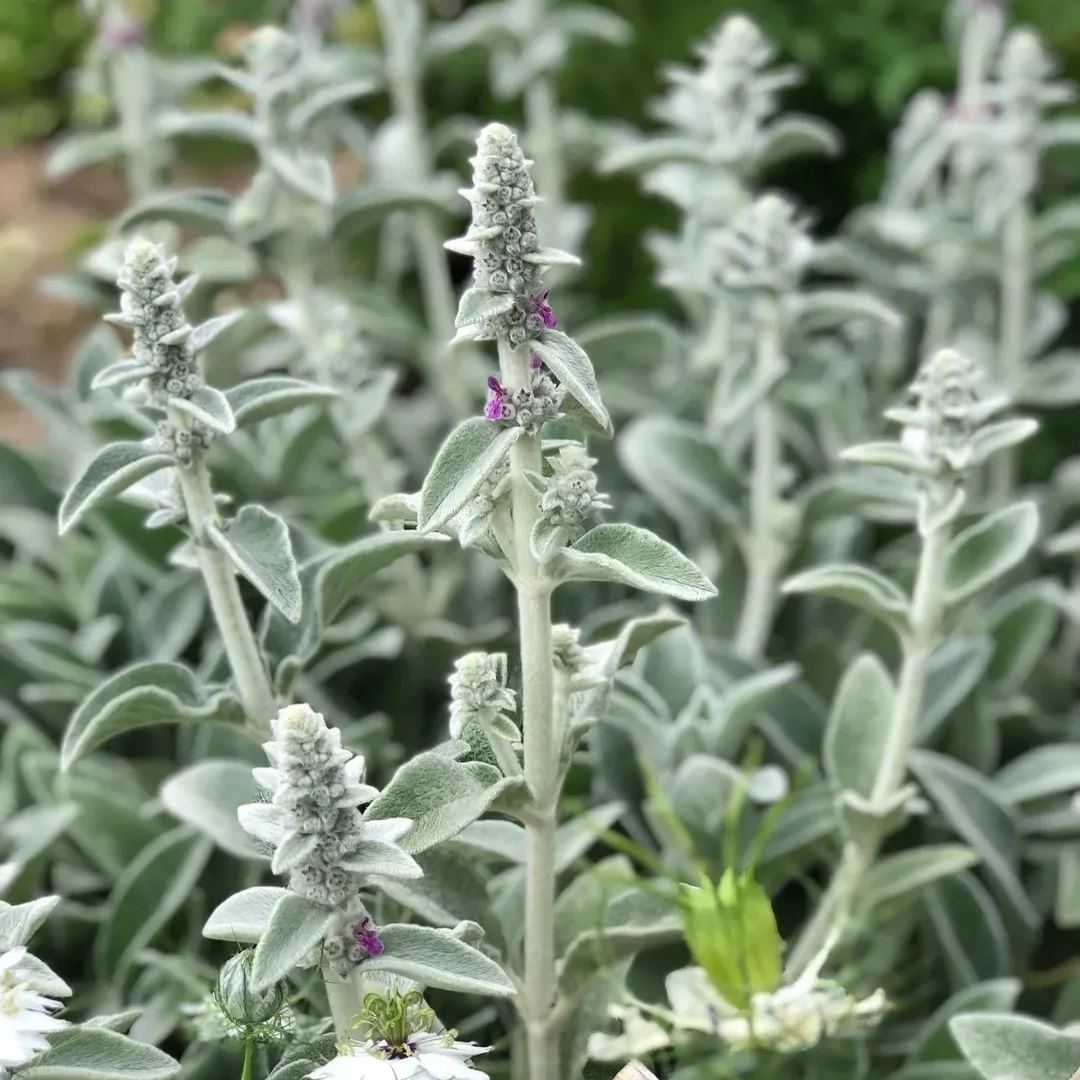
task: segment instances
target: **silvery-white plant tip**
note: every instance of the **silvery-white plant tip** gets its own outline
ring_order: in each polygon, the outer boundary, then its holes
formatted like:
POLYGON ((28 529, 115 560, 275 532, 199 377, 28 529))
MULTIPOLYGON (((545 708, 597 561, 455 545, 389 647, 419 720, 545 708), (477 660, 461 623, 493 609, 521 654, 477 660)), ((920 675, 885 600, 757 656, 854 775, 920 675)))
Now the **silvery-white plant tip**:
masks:
POLYGON ((658 1080, 657 1076, 639 1062, 633 1061, 625 1066, 614 1078, 614 1080, 658 1080))

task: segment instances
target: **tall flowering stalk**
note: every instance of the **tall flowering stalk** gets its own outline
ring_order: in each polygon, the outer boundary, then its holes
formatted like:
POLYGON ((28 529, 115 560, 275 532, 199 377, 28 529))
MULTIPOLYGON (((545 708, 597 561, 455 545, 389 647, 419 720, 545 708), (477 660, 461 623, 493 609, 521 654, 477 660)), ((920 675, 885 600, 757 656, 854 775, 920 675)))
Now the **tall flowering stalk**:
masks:
POLYGON ((903 427, 899 442, 871 443, 850 449, 845 456, 851 461, 901 472, 909 478, 917 494, 916 524, 919 546, 913 591, 910 596, 892 581, 868 567, 839 565, 808 570, 785 583, 786 592, 832 595, 863 607, 891 627, 899 639, 902 660, 895 684, 878 660, 869 655, 856 658, 838 689, 826 742, 826 758, 846 836, 841 860, 829 887, 787 962, 791 971, 802 972, 823 949, 832 933, 844 923, 883 842, 919 805, 914 786, 906 782, 910 757, 918 741, 918 728, 932 657, 945 640, 959 607, 1023 559, 1038 534, 1038 514, 1033 503, 1019 503, 978 518, 961 530, 957 526, 967 511, 972 473, 994 454, 1006 450, 1032 435, 1036 425, 1030 420, 993 420, 1008 399, 989 390, 986 373, 979 365, 953 350, 943 350, 926 359, 911 387, 911 402, 889 410, 887 416, 903 427))
POLYGON ((598 492, 592 461, 582 444, 571 442, 553 452, 544 446, 543 425, 564 417, 591 431, 611 432, 589 358, 573 340, 559 330, 542 277, 545 267, 573 263, 573 257, 540 247, 535 212, 538 201, 529 166, 511 129, 492 123, 480 133, 469 198, 474 216, 466 236, 446 246, 474 258, 474 283, 461 299, 457 320, 461 339, 496 342, 500 375, 491 377, 485 415, 457 427, 440 450, 419 495, 418 524, 422 530, 442 529, 494 556, 510 578, 516 591, 520 653, 522 754, 517 757, 517 728, 508 714, 518 700, 505 685, 505 663, 494 657, 465 657, 453 681, 454 723, 460 732, 467 719, 481 726, 507 779, 523 781, 529 798, 519 814, 526 828, 525 921, 519 1008, 525 1026, 530 1080, 555 1080, 560 1076, 558 1038, 568 1010, 565 1001, 560 1007, 555 945, 556 838, 560 797, 571 750, 586 728, 571 723, 573 690, 584 656, 572 631, 552 628, 551 596, 557 586, 573 578, 614 581, 688 600, 705 599, 715 591, 697 568, 661 539, 625 524, 589 527, 591 516, 609 505, 598 492))

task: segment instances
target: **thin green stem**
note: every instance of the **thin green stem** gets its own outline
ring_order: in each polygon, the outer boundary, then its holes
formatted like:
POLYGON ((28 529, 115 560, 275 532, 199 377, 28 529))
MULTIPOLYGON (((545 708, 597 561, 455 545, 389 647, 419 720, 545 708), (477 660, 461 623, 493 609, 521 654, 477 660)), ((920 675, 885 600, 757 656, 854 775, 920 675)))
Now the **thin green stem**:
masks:
MULTIPOLYGON (((525 1020, 530 1080, 560 1080, 557 1039, 552 1013, 557 992, 554 939, 555 867, 555 833, 560 784, 560 747, 556 735, 550 599, 552 590, 531 550, 530 537, 538 515, 537 496, 526 474, 542 470, 541 438, 538 432, 523 434, 512 449, 510 463, 514 534, 513 562, 519 621, 524 739, 524 776, 533 801, 526 823, 526 853, 524 997, 520 1010, 525 1020)), ((506 386, 515 388, 528 384, 528 349, 511 347, 504 338, 499 341, 501 373, 506 386)))
POLYGON ((249 1038, 245 1043, 243 1065, 241 1076, 241 1080, 253 1080, 254 1042, 249 1038))
MULTIPOLYGON (((208 535, 211 527, 220 525, 208 471, 201 453, 196 451, 189 465, 177 465, 177 473, 198 561, 207 590, 213 612, 249 726, 260 732, 266 729, 276 712, 275 696, 245 608, 233 566, 223 552, 214 546, 208 535)), ((186 429, 186 422, 178 415, 171 415, 172 423, 186 429)))
MULTIPOLYGON (((1010 395, 1015 395, 1021 390, 1028 363, 1027 335, 1029 330, 1033 283, 1031 210, 1026 200, 1022 200, 1011 212, 1006 223, 1002 243, 1000 290, 1000 329, 998 373, 1001 384, 1010 395)), ((992 489, 997 499, 1005 499, 1015 488, 1017 480, 1017 464, 1016 449, 1010 448, 998 453, 993 460, 992 489)))
POLYGON ((750 527, 744 549, 746 584, 735 642, 735 652, 742 658, 752 660, 762 658, 768 641, 777 603, 779 573, 786 559, 786 543, 778 533, 781 490, 782 448, 778 412, 774 397, 776 383, 782 371, 782 343, 779 304, 774 296, 761 297, 759 309, 759 335, 755 377, 761 389, 761 397, 754 413, 754 429, 751 456, 750 527))

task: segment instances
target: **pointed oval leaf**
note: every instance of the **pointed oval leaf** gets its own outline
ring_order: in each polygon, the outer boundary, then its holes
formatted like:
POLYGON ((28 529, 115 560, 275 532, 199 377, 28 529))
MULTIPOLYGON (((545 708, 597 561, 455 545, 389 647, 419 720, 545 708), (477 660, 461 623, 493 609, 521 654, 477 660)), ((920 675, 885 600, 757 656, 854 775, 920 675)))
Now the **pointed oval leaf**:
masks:
POLYGON ((861 890, 860 902, 865 911, 914 892, 942 878, 962 872, 978 863, 980 857, 973 849, 963 844, 947 843, 917 847, 883 858, 872 867, 864 880, 861 890))
POLYGON ((612 431, 611 419, 602 401, 592 364, 584 350, 572 339, 559 331, 548 330, 541 337, 529 343, 530 349, 539 356, 569 394, 575 398, 603 430, 610 435, 612 431))
POLYGON ((949 603, 956 605, 1004 574, 1024 558, 1038 536, 1039 514, 1034 502, 1022 502, 990 514, 958 535, 950 546, 945 582, 945 594, 949 603))
POLYGON ((225 394, 234 415, 238 429, 294 409, 313 404, 324 404, 339 396, 335 390, 302 380, 283 376, 270 376, 248 380, 227 390, 225 394))
POLYGON ((465 291, 460 300, 454 326, 461 328, 484 322, 508 311, 514 306, 515 299, 512 294, 472 287, 465 291))
POLYGON ((193 329, 189 342, 193 352, 197 353, 207 348, 218 336, 245 316, 246 312, 244 309, 238 309, 219 316, 212 318, 200 324, 193 329))
POLYGON ((446 929, 404 924, 391 924, 379 928, 385 951, 379 956, 363 961, 361 971, 366 972, 383 971, 414 980, 423 986, 461 992, 507 997, 514 993, 514 986, 500 965, 446 929))
POLYGON ((295 893, 285 892, 272 910, 267 926, 256 948, 251 975, 253 989, 257 992, 266 989, 285 977, 305 960, 314 949, 321 944, 326 933, 336 916, 334 910, 317 904, 295 893))
POLYGON ((168 662, 152 662, 132 666, 117 673, 98 686, 82 703, 73 715, 63 738, 60 754, 61 767, 65 772, 80 758, 116 735, 142 727, 156 724, 201 721, 238 722, 244 718, 236 698, 224 692, 207 695, 192 672, 182 665, 168 662))
POLYGON ((19 1070, 20 1080, 170 1080, 180 1072, 180 1064, 161 1050, 102 1027, 83 1025, 68 1028, 50 1035, 48 1049, 33 1057, 30 1062, 19 1070))
POLYGON ((175 773, 162 785, 159 795, 164 808, 180 821, 196 829, 226 851, 240 858, 263 858, 262 853, 241 826, 237 817, 238 806, 258 801, 260 794, 249 767, 238 761, 211 761, 199 762, 175 773))
POLYGON ((210 915, 203 928, 203 936, 209 939, 237 943, 256 943, 262 937, 270 923, 271 915, 278 904, 289 892, 284 888, 269 886, 255 886, 234 894, 221 903, 210 915))
POLYGON ((834 564, 814 568, 795 575, 783 582, 782 591, 786 593, 812 594, 826 596, 849 603, 874 615, 894 628, 899 629, 907 624, 909 601, 903 591, 890 579, 870 568, 855 564, 834 564))
POLYGON ((86 513, 119 494, 139 480, 174 463, 169 455, 153 449, 143 442, 116 442, 103 447, 95 456, 65 496, 59 511, 59 530, 62 535, 75 525, 86 513))
POLYGON ((854 791, 867 798, 871 796, 881 764, 891 724, 895 688, 889 673, 876 655, 865 653, 857 657, 847 669, 837 689, 825 733, 823 754, 826 772, 830 780, 838 789, 854 791))
POLYGON ((987 1080, 1069 1080, 1080 1066, 1080 1038, 1066 1035, 1046 1024, 1028 1017, 1001 1013, 970 1013, 955 1017, 950 1023, 950 1030, 964 1055, 987 1080))
POLYGON ((298 567, 293 554, 288 528, 281 518, 259 505, 249 505, 242 508, 234 519, 223 529, 212 525, 208 535, 217 548, 222 551, 245 578, 292 623, 297 623, 301 615, 301 586, 298 567))
POLYGON ((619 582, 640 590, 659 594, 686 601, 703 601, 718 595, 716 588, 695 565, 672 545, 647 530, 625 524, 603 524, 593 528, 572 545, 561 552, 556 567, 565 578, 619 582))
POLYGON ((227 398, 225 394, 213 387, 205 385, 194 389, 187 398, 170 398, 169 406, 222 434, 228 434, 235 430, 236 422, 227 398))
POLYGON ((470 418, 454 429, 440 448, 423 484, 420 495, 419 528, 423 531, 435 530, 444 525, 465 506, 492 472, 507 456, 522 432, 520 427, 503 428, 482 418, 470 418))

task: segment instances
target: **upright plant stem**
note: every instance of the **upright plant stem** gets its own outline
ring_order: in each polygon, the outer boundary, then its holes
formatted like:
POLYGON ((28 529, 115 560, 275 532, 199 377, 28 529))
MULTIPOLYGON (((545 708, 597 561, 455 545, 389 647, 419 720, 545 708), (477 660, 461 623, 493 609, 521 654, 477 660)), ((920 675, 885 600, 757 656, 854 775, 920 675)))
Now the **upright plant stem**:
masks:
MULTIPOLYGON (((525 779, 533 801, 526 822, 526 865, 523 1017, 526 1026, 529 1080, 560 1080, 557 1038, 552 1015, 556 990, 554 937, 555 869, 555 831, 560 782, 559 771, 560 750, 555 729, 550 584, 544 580, 530 545, 531 532, 538 516, 537 496, 526 474, 542 470, 541 435, 524 433, 512 448, 510 461, 514 528, 514 566, 520 634, 525 779)), ((528 348, 514 348, 501 338, 498 345, 503 382, 512 389, 528 384, 528 348)))
MULTIPOLYGON (((176 467, 195 546, 196 556, 205 582, 211 605, 249 725, 258 732, 264 730, 276 712, 275 698, 242 598, 234 570, 227 557, 206 539, 209 526, 219 522, 208 472, 200 454, 196 452, 190 465, 176 467)), ((173 415, 172 420, 179 427, 186 426, 182 418, 173 415)))
MULTIPOLYGON (((1022 200, 1010 213, 1003 234, 1000 287, 1000 305, 999 378, 1005 390, 1013 395, 1020 390, 1026 370, 1028 357, 1027 338, 1030 316, 1032 285, 1032 243, 1031 210, 1026 200, 1022 200)), ((1011 448, 998 454, 993 461, 993 493, 999 499, 1005 499, 1017 484, 1016 450, 1011 448)))
MULTIPOLYGON (((949 526, 939 524, 924 535, 911 610, 910 628, 902 636, 902 662, 893 702, 888 734, 869 801, 876 807, 887 807, 904 783, 909 754, 916 741, 926 683, 928 663, 938 643, 943 612, 943 581, 951 532, 949 526)), ((832 880, 789 958, 789 969, 794 975, 805 969, 825 945, 831 932, 846 919, 852 901, 865 875, 873 865, 885 833, 879 829, 879 834, 868 836, 863 843, 847 842, 832 880)))
MULTIPOLYGON (((412 234, 417 263, 417 270, 428 328, 433 338, 433 346, 425 358, 432 385, 456 415, 466 415, 470 406, 466 381, 456 377, 446 362, 447 344, 454 334, 457 307, 456 296, 437 219, 432 211, 420 210, 412 215, 412 234)), ((416 54, 416 43, 402 39, 397 32, 401 21, 387 9, 397 0, 375 0, 386 48, 387 72, 394 110, 405 130, 415 171, 412 181, 421 185, 430 182, 433 173, 420 75, 420 58, 416 54)))
POLYGON ((254 1042, 249 1038, 245 1043, 242 1073, 241 1074, 241 1080, 253 1080, 253 1072, 254 1042))
POLYGON ((735 640, 735 651, 740 657, 750 660, 759 659, 764 653, 772 626, 777 598, 777 578, 785 558, 784 545, 777 533, 781 477, 781 440, 778 414, 774 398, 775 384, 782 370, 780 311, 777 299, 769 295, 759 300, 759 332, 756 378, 761 388, 761 398, 754 412, 754 427, 751 457, 750 528, 744 548, 746 583, 741 612, 735 640))
POLYGON ((351 979, 345 979, 325 968, 323 968, 323 981, 334 1024, 336 1037, 340 1040, 344 1039, 351 1027, 353 1020, 361 1010, 358 985, 351 979))

